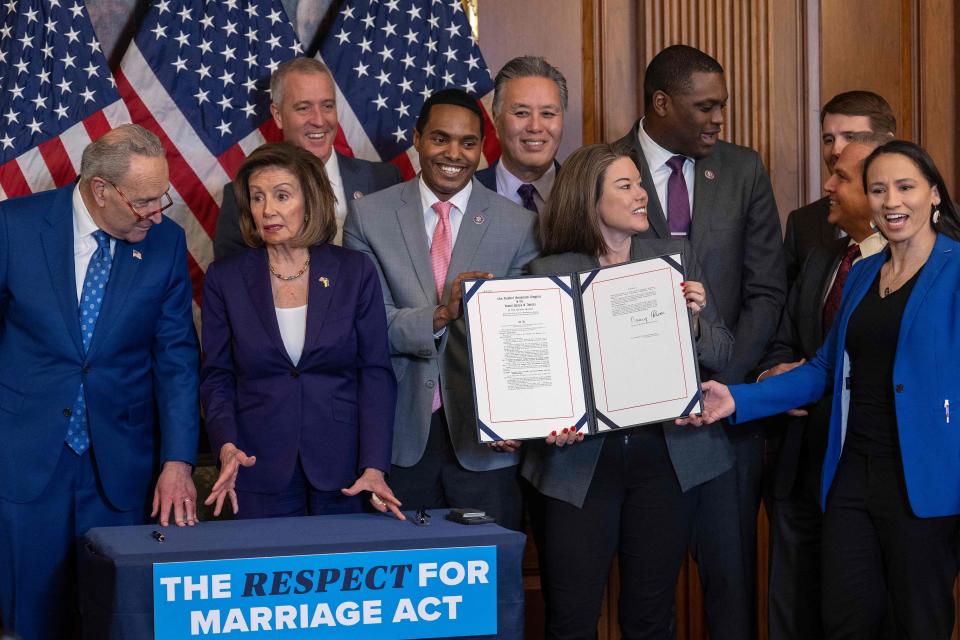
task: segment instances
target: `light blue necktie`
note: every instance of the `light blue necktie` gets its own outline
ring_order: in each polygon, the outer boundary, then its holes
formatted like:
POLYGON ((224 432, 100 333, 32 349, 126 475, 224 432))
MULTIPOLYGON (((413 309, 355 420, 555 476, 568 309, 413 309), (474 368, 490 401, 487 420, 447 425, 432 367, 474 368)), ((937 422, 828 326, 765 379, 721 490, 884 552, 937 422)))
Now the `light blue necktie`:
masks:
MULTIPOLYGON (((92 234, 98 245, 89 262, 82 289, 79 307, 79 317, 83 351, 87 352, 102 305, 112 262, 110 247, 110 237, 100 229, 92 234)), ((80 456, 89 446, 90 442, 83 384, 81 382, 71 413, 65 440, 68 446, 80 456)))

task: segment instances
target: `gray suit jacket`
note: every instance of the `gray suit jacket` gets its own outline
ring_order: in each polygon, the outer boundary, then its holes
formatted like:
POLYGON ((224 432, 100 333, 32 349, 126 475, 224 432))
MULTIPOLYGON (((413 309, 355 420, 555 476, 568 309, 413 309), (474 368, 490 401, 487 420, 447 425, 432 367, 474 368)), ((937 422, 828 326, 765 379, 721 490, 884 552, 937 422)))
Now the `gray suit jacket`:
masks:
MULTIPOLYGON (((543 494, 581 507, 588 491, 606 437, 617 437, 617 433, 586 437, 583 442, 562 448, 535 441, 525 443, 521 473, 543 494)), ((682 491, 686 491, 721 474, 732 467, 733 451, 720 423, 700 428, 681 427, 663 422, 661 426, 649 425, 643 429, 662 428, 672 464, 682 491)), ((714 304, 707 284, 707 305, 700 318, 700 339, 696 342, 700 364, 718 371, 727 365, 733 348, 733 337, 726 328, 714 304)), ((703 282, 703 274, 688 241, 676 239, 642 239, 635 237, 631 245, 631 260, 649 258, 670 253, 683 252, 686 266, 686 279, 703 282)), ((600 267, 598 258, 584 254, 568 253, 539 258, 530 264, 530 272, 538 275, 571 273, 600 267)))
POLYGON ((453 250, 442 301, 437 300, 417 178, 353 202, 344 225, 344 246, 368 253, 379 271, 386 307, 392 360, 399 386, 392 463, 406 468, 417 463, 423 455, 429 432, 434 386, 439 382, 451 439, 459 462, 468 470, 485 471, 517 464, 517 454, 496 453, 478 442, 464 319, 450 324, 440 339, 434 339, 433 314, 436 307, 449 299, 451 285, 457 274, 467 271, 486 271, 498 276, 518 276, 538 252, 534 215, 473 181, 472 193, 453 250))
MULTIPOLYGON (((730 362, 722 371, 704 372, 706 378, 732 384, 744 382, 760 360, 769 341, 775 333, 787 294, 780 222, 769 179, 758 154, 753 149, 719 141, 709 156, 696 160, 692 219, 690 241, 704 271, 705 278, 725 324, 736 336, 735 348, 730 362)), ((638 121, 627 135, 618 142, 632 147, 636 153, 644 187, 649 195, 648 214, 652 228, 643 237, 670 238, 665 215, 637 137, 638 121)))

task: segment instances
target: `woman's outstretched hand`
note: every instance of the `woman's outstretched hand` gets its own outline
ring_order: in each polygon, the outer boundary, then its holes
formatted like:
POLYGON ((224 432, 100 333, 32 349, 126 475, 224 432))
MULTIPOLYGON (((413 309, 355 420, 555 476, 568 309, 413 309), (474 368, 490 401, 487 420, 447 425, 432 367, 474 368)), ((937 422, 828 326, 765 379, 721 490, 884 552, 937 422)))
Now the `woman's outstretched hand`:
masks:
POLYGON ((702 396, 703 411, 699 416, 692 413, 686 417, 677 418, 674 422, 678 425, 689 425, 700 426, 713 423, 733 414, 735 410, 735 402, 727 386, 714 381, 707 381, 702 384, 701 388, 702 396))

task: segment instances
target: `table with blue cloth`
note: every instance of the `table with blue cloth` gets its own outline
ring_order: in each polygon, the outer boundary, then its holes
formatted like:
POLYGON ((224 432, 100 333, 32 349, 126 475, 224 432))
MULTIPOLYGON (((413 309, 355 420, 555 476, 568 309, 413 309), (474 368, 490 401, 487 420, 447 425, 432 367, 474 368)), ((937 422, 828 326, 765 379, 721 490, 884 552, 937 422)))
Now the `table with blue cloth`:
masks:
POLYGON ((80 546, 80 591, 84 638, 94 639, 145 639, 154 637, 154 563, 171 563, 195 561, 380 551, 496 546, 497 634, 473 637, 519 639, 523 637, 524 605, 521 566, 525 535, 492 524, 464 525, 445 520, 446 510, 432 511, 430 525, 420 526, 378 514, 364 514, 205 522, 193 527, 160 527, 155 525, 90 529, 80 546), (163 534, 164 542, 159 542, 155 531, 163 534))

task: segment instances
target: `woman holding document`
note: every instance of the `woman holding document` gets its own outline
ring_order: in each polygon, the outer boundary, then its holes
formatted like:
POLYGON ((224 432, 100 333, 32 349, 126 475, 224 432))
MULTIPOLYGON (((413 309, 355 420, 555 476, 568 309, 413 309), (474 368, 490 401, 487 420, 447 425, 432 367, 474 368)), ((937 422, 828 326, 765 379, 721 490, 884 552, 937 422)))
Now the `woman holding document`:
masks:
POLYGON ((958 564, 957 539, 960 509, 960 418, 950 416, 951 404, 960 405, 960 382, 955 372, 960 356, 960 220, 941 176, 927 152, 911 142, 892 141, 876 149, 864 162, 863 183, 873 211, 873 222, 888 241, 888 250, 855 263, 845 284, 841 306, 823 346, 809 363, 761 383, 728 387, 711 381, 704 384, 704 412, 678 423, 709 424, 729 415, 733 423, 745 422, 807 404, 832 391, 833 409, 822 471, 821 506, 824 510, 822 556, 824 630, 828 638, 876 638, 891 602, 898 638, 949 638, 954 624, 953 586, 958 564))
MULTIPOLYGON (((546 498, 545 541, 542 560, 547 608, 547 637, 594 637, 610 563, 618 548, 621 573, 620 622, 624 637, 668 637, 672 626, 674 587, 687 547, 700 485, 718 478, 732 467, 731 448, 719 425, 705 430, 684 430, 671 424, 655 424, 616 433, 587 437, 572 431, 551 435, 546 442, 528 443, 522 473, 546 498)), ((648 228, 646 208, 648 198, 630 151, 604 143, 579 148, 561 167, 541 220, 542 257, 531 262, 530 271, 536 275, 564 274, 674 253, 683 253, 689 279, 682 284, 682 294, 692 315, 698 355, 703 366, 713 371, 725 367, 734 341, 709 301, 688 241, 680 239, 639 239, 635 234, 648 228)))

